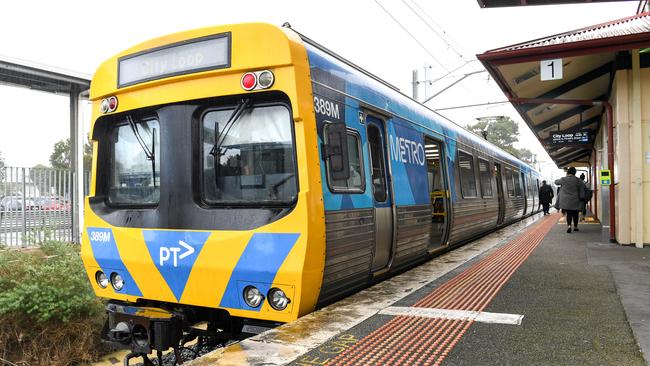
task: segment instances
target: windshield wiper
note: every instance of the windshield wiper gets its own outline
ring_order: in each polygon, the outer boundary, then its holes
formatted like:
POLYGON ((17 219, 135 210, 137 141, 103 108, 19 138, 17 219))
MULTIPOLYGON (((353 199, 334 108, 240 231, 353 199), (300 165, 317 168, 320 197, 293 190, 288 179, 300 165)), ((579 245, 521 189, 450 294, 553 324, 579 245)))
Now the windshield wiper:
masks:
POLYGON ((147 159, 151 161, 152 167, 152 176, 153 186, 156 187, 155 174, 155 128, 152 129, 152 138, 151 143, 152 147, 150 151, 139 132, 139 130, 136 124, 130 115, 126 115, 126 119, 136 139, 144 152, 147 159))
MULTIPOLYGON (((219 158, 220 155, 222 155, 221 150, 221 146, 224 142, 229 131, 239 119, 245 109, 246 109, 250 102, 250 99, 246 98, 241 100, 237 105, 235 109, 226 123, 223 128, 224 131, 221 135, 219 132, 219 124, 215 122, 215 143, 212 148, 209 154, 215 157, 215 160, 219 158)), ((215 161, 215 167, 218 163, 218 161, 215 161)))

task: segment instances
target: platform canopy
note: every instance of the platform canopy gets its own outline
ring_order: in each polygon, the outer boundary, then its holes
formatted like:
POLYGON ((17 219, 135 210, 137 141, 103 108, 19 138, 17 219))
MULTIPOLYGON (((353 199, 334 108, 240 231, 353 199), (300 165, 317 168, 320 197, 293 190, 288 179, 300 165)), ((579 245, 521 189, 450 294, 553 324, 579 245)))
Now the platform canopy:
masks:
POLYGON ((597 101, 609 101, 615 71, 621 69, 629 69, 631 64, 630 50, 641 49, 641 67, 650 67, 650 53, 643 53, 650 44, 650 12, 509 46, 488 51, 477 56, 558 166, 562 167, 590 156, 595 136, 603 119, 604 108, 597 101), (584 103, 584 101, 595 101, 595 103, 584 103), (571 100, 578 101, 572 105, 571 100))
POLYGON ((605 2, 632 1, 638 1, 636 0, 477 0, 481 8, 509 7, 516 6, 539 5, 558 5, 565 4, 582 3, 605 2))
POLYGON ((69 95, 73 90, 86 91, 90 88, 90 75, 87 75, 31 62, 0 55, 0 84, 21 87, 26 87, 35 90, 52 93, 69 95))

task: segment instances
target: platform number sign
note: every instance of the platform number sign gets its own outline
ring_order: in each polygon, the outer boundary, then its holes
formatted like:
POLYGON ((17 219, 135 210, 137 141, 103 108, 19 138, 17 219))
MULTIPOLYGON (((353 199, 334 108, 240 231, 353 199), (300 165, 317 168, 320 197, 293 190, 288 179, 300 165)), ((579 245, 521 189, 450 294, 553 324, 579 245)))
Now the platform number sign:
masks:
POLYGON ((549 60, 544 60, 540 61, 540 71, 542 81, 551 80, 558 80, 563 78, 563 66, 562 59, 553 59, 549 60))
POLYGON ((601 170, 600 173, 600 184, 603 186, 608 186, 612 183, 611 182, 610 170, 601 170))

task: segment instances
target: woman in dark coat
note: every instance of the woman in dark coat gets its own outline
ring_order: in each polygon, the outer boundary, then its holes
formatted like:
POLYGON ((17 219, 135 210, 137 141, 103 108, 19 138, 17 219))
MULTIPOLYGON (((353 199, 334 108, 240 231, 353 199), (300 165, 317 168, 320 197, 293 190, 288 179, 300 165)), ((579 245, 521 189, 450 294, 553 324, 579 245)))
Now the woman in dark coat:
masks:
POLYGON ((541 187, 539 189, 539 201, 543 207, 544 216, 549 214, 549 208, 554 196, 553 190, 551 186, 547 185, 546 181, 544 180, 541 187))
POLYGON ((575 176, 576 172, 576 168, 572 167, 567 170, 567 176, 564 177, 555 181, 556 185, 560 186, 559 197, 560 195, 559 206, 567 213, 567 223, 568 227, 567 232, 571 234, 572 230, 571 226, 573 221, 573 231, 579 231, 578 228, 579 213, 582 209, 583 204, 581 194, 584 195, 584 184, 580 179, 575 176))

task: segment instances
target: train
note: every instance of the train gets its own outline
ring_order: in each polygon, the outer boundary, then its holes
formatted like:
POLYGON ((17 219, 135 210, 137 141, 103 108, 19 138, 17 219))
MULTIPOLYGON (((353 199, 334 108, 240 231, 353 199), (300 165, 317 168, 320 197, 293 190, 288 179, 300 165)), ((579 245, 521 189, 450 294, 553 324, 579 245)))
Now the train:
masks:
POLYGON ((257 23, 209 27, 176 33, 141 43, 106 60, 98 68, 91 82, 93 166, 89 194, 86 198, 81 257, 95 295, 107 300, 103 339, 132 349, 126 360, 157 353, 170 349, 177 351, 187 340, 238 336, 244 328, 263 329, 294 320, 341 297, 389 277, 446 251, 539 211, 538 188, 543 178, 535 169, 400 92, 395 87, 289 27, 257 23))

